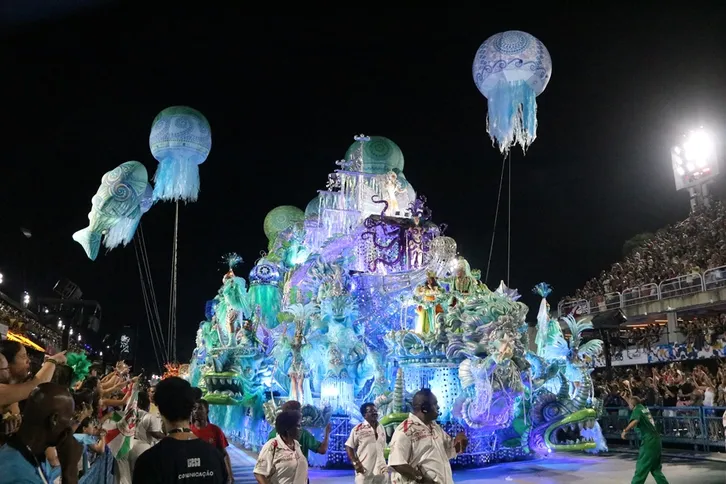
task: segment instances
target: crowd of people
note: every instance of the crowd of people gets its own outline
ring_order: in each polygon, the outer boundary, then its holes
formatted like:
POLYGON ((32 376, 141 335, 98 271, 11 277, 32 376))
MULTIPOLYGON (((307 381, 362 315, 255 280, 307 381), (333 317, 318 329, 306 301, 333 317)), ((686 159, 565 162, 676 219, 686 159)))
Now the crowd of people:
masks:
POLYGON ((607 270, 602 271, 600 275, 588 281, 583 288, 575 292, 574 300, 590 300, 598 296, 631 288, 636 288, 651 283, 656 283, 682 275, 693 273, 702 273, 706 270, 726 265, 726 207, 719 201, 713 201, 711 208, 704 208, 692 213, 684 220, 676 224, 668 226, 639 242, 623 260, 614 264, 607 270))
POLYGON ((723 313, 718 315, 699 316, 688 320, 678 320, 678 330, 684 337, 686 343, 699 348, 707 345, 713 347, 717 346, 720 341, 726 341, 726 314, 723 313))
POLYGON ((35 374, 30 373, 30 358, 25 347, 16 341, 2 340, 0 345, 0 483, 129 483, 199 482, 222 483, 233 482, 231 463, 226 450, 228 443, 222 430, 210 422, 208 416, 208 403, 202 399, 202 392, 181 378, 170 377, 151 387, 141 376, 132 377, 129 367, 122 362, 105 372, 101 365, 92 366, 88 375, 74 382, 64 352, 45 357, 41 367, 35 374))
POLYGON ((689 370, 683 362, 672 363, 662 366, 651 365, 639 367, 613 367, 611 376, 603 369, 596 370, 593 374, 593 380, 596 396, 601 399, 606 407, 626 407, 629 396, 637 396, 647 406, 677 407, 682 406, 702 406, 707 407, 726 406, 726 361, 721 361, 715 371, 699 364, 689 370))

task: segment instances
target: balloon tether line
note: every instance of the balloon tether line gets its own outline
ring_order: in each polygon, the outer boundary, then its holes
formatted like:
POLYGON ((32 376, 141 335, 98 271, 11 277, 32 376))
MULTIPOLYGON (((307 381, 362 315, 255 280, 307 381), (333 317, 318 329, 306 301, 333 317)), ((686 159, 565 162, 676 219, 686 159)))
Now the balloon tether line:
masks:
POLYGON ((172 258, 172 275, 170 295, 169 324, 168 332, 169 358, 171 362, 176 362, 177 358, 176 349, 176 329, 177 323, 176 319, 177 305, 177 274, 178 252, 178 239, 179 217, 179 200, 176 200, 174 232, 172 258))
POLYGON ((501 171, 500 177, 499 188, 497 200, 491 240, 490 249, 487 265, 487 267, 484 284, 488 284, 489 280, 488 279, 494 246, 498 219, 499 209, 500 205, 503 182, 505 165, 507 160, 507 156, 503 156, 501 171))

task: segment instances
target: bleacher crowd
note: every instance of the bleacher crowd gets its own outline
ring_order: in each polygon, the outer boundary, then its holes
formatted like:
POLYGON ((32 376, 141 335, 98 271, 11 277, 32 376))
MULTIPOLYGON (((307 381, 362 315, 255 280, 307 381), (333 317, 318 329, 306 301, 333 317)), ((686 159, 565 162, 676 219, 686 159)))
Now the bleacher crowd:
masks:
POLYGON ((613 368, 611 378, 604 369, 597 369, 593 375, 596 396, 602 399, 605 407, 627 407, 627 397, 637 396, 648 406, 676 407, 681 406, 702 406, 707 407, 726 406, 726 361, 713 362, 712 368, 698 363, 690 369, 685 362, 678 362, 661 365, 618 367, 613 368))
POLYGON ((599 276, 587 281, 584 287, 575 293, 575 300, 589 300, 595 297, 614 292, 621 292, 626 289, 640 287, 646 284, 655 283, 691 273, 702 273, 706 270, 726 265, 726 207, 719 201, 714 201, 711 206, 692 213, 683 221, 659 230, 650 237, 640 241, 622 261, 614 263, 610 268, 601 272, 599 276))

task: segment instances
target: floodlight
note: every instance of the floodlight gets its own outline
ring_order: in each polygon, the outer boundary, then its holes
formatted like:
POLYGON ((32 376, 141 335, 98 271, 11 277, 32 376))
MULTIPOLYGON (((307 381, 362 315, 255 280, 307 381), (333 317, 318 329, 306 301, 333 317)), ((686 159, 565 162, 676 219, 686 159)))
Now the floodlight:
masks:
POLYGON ((677 190, 702 186, 719 174, 718 160, 715 139, 712 134, 701 127, 684 135, 680 143, 673 147, 671 151, 672 164, 677 190))

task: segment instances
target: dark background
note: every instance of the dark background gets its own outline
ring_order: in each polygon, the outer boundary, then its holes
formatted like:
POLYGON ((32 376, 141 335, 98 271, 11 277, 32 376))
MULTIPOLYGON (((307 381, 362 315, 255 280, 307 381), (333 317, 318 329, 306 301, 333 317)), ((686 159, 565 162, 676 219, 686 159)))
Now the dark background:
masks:
MULTIPOLYGON (((447 223, 461 253, 485 273, 494 218, 501 159, 486 135, 486 103, 471 79, 471 62, 480 43, 496 32, 517 28, 534 34, 549 48, 554 67, 550 84, 538 100, 539 136, 526 156, 513 150, 511 286, 519 288, 531 308, 538 302, 529 289, 542 279, 553 285, 552 305, 620 257, 623 243, 635 234, 656 229, 685 217, 689 209, 687 193, 675 193, 669 151, 677 134, 702 124, 721 136, 726 132, 726 16, 723 9, 660 5, 656 8, 475 10, 358 8, 264 15, 245 9, 201 7, 203 3, 80 1, 63 10, 27 7, 34 2, 6 2, 2 9, 3 117, 0 186, 0 270, 6 278, 2 290, 18 299, 25 284, 33 295, 50 294, 54 281, 66 276, 103 305, 102 332, 141 324, 140 350, 148 365, 153 361, 134 248, 118 249, 91 262, 70 236, 86 225, 91 199, 104 173, 126 160, 141 160, 153 175, 157 164, 148 150, 148 135, 153 117, 165 107, 181 103, 204 112, 212 125, 213 149, 201 171, 202 189, 198 203, 183 206, 180 219, 178 340, 180 360, 188 360, 205 301, 214 297, 224 271, 220 256, 234 250, 246 259, 237 274, 245 275, 267 243, 261 227, 265 214, 277 205, 292 204, 304 209, 358 133, 388 136, 400 146, 406 159, 405 174, 418 193, 426 195, 437 223, 447 223), (33 238, 24 239, 19 227, 30 228, 33 238)), ((158 204, 142 219, 163 320, 166 325, 173 228, 173 204, 158 204)), ((489 282, 492 288, 506 275, 506 206, 503 202, 489 282)))

